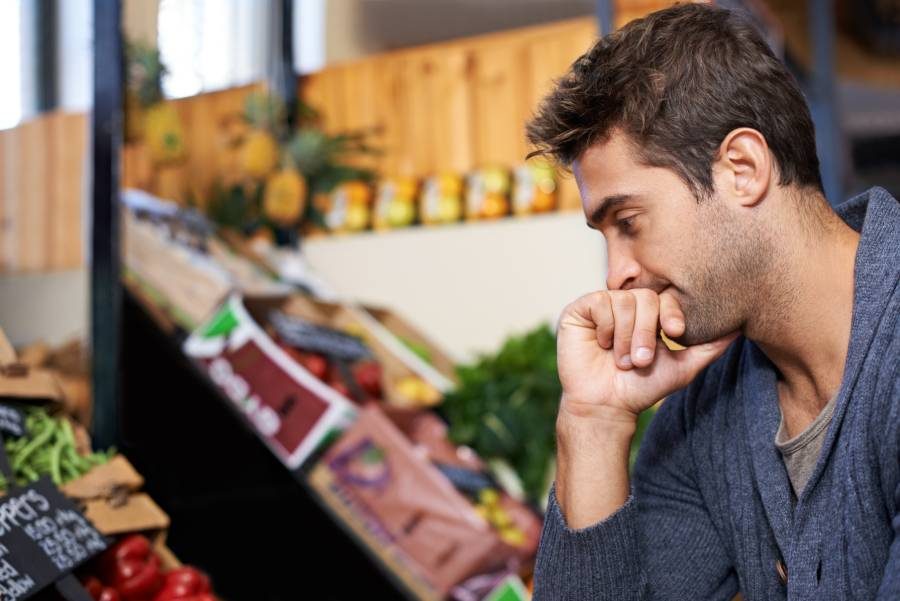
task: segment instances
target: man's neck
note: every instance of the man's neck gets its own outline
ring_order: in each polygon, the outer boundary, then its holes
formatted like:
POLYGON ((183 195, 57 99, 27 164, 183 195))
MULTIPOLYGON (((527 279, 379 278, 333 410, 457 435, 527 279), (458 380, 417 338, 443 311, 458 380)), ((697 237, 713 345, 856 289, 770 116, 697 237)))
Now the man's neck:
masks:
POLYGON ((860 235, 832 214, 824 217, 824 228, 804 229, 785 239, 788 243, 780 252, 778 276, 766 284, 765 296, 773 300, 756 313, 745 329, 747 337, 755 341, 780 372, 778 385, 779 399, 788 435, 793 437, 811 423, 840 387, 849 344, 854 294, 854 263, 860 235))

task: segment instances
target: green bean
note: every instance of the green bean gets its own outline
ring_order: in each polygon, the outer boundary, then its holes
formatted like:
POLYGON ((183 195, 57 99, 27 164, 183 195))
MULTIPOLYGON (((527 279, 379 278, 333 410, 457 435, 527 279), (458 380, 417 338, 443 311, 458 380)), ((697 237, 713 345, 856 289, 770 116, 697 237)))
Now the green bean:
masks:
POLYGON ((20 452, 16 457, 13 463, 13 469, 17 470, 24 465, 25 462, 31 454, 47 443, 53 436, 53 427, 48 427, 29 442, 20 452))
POLYGON ((66 456, 74 467, 81 473, 88 471, 92 467, 91 464, 72 447, 67 447, 66 452, 66 456))
POLYGON ((24 477, 26 481, 30 481, 31 482, 35 481, 39 478, 39 474, 35 471, 29 466, 23 465, 20 470, 24 477))
POLYGON ((14 480, 0 479, 0 491, 15 483, 26 484, 37 479, 42 475, 49 475, 57 485, 80 477, 98 465, 108 462, 115 453, 114 449, 104 452, 94 452, 84 455, 78 454, 75 434, 72 423, 65 417, 56 418, 41 409, 28 409, 26 415, 27 434, 21 437, 7 439, 3 441, 14 472, 14 480))
POLYGON ((61 461, 61 468, 65 475, 64 478, 64 483, 75 479, 81 476, 84 473, 74 465, 68 458, 69 457, 64 456, 61 461))
POLYGON ((50 457, 50 472, 51 478, 55 484, 59 485, 62 484, 61 466, 60 465, 62 453, 65 443, 65 441, 61 436, 52 449, 50 457))
POLYGON ((74 448, 76 444, 73 431, 70 423, 68 419, 63 418, 61 421, 61 435, 64 441, 69 445, 74 448))

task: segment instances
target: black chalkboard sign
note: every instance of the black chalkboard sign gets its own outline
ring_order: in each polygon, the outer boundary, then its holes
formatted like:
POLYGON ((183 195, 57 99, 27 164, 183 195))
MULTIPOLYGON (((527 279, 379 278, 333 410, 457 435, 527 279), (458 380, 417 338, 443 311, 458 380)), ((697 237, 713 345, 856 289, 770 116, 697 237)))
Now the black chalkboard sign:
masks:
POLYGON ((74 569, 106 549, 108 542, 77 509, 74 504, 62 495, 49 479, 45 478, 27 487, 16 489, 7 496, 0 499, 0 601, 16 601, 26 599, 67 576, 74 569))
POLYGON ((269 313, 269 318, 279 337, 287 344, 302 350, 318 353, 334 358, 347 361, 353 361, 371 357, 371 350, 357 337, 289 315, 277 310, 269 313))
POLYGON ((10 405, 0 403, 0 434, 9 435, 13 437, 20 437, 26 434, 24 413, 19 409, 10 405))

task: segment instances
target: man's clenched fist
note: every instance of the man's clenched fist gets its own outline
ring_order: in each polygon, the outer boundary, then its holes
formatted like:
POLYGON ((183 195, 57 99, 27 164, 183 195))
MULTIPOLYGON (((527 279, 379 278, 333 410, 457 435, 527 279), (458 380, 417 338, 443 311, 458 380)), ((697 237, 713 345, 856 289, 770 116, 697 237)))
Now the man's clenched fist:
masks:
POLYGON ((595 292, 579 298, 564 309, 559 322, 557 342, 559 374, 563 390, 561 409, 575 416, 595 417, 612 421, 634 421, 639 413, 670 393, 685 386, 705 367, 717 358, 737 336, 735 332, 711 342, 690 347, 683 351, 671 352, 657 336, 660 328, 672 339, 684 334, 684 316, 674 296, 665 292, 660 294, 648 289, 633 289, 595 292))

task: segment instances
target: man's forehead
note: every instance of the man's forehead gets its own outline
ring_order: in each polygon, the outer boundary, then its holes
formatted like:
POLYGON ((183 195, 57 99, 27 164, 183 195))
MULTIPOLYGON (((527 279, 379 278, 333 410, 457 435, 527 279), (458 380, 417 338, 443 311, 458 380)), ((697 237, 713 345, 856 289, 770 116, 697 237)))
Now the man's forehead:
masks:
POLYGON ((633 161, 629 150, 615 138, 592 145, 573 162, 572 169, 581 197, 585 215, 590 222, 599 223, 612 208, 640 195, 642 187, 642 172, 647 168, 633 161))

